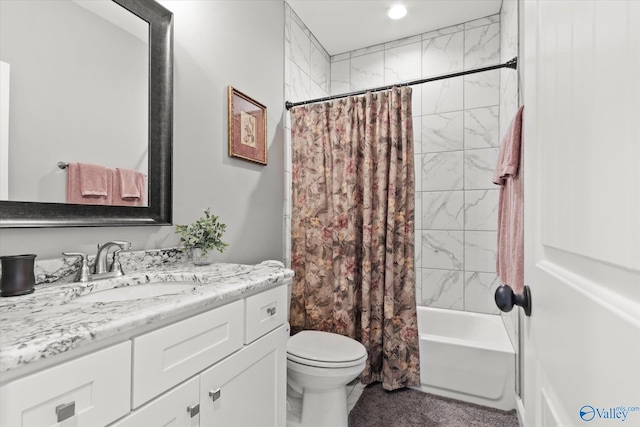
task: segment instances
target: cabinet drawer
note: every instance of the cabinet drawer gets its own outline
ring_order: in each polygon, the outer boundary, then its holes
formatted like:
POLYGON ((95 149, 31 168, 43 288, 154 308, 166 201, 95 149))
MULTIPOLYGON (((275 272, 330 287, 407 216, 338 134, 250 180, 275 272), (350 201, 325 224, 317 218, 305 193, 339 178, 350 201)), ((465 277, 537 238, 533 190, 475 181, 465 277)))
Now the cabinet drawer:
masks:
POLYGON ((246 298, 245 303, 245 311, 246 315, 245 326, 245 345, 253 341, 287 322, 287 286, 279 286, 270 290, 246 298))
POLYGON ((127 342, 113 346, 28 376, 7 384, 0 388, 0 400, 3 404, 0 414, 0 425, 16 427, 38 426, 98 426, 105 425, 128 413, 130 408, 131 342, 127 342), (59 422, 56 407, 67 405, 60 415, 62 419, 59 422))
POLYGON ((199 377, 197 376, 182 384, 143 406, 110 427, 131 427, 154 426, 191 427, 199 424, 199 401, 199 377))
POLYGON ((242 347, 244 310, 243 301, 237 301, 157 330, 133 339, 133 407, 136 408, 165 391, 208 367, 242 347))

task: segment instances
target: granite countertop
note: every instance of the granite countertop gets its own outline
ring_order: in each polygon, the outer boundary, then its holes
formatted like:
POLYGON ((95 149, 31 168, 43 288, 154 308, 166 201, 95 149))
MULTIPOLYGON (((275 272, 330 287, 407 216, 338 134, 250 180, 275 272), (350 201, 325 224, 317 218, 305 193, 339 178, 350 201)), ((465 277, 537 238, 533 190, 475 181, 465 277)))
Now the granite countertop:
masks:
POLYGON ((207 266, 195 266, 187 261, 143 272, 139 271, 114 279, 106 279, 83 284, 74 283, 37 285, 34 293, 18 297, 0 298, 0 374, 49 357, 168 318, 199 309, 218 306, 270 287, 293 276, 293 271, 280 266, 264 264, 250 265, 217 263, 207 266), (179 293, 135 300, 108 302, 85 302, 73 300, 78 296, 115 287, 127 286, 158 281, 194 281, 193 289, 179 293))

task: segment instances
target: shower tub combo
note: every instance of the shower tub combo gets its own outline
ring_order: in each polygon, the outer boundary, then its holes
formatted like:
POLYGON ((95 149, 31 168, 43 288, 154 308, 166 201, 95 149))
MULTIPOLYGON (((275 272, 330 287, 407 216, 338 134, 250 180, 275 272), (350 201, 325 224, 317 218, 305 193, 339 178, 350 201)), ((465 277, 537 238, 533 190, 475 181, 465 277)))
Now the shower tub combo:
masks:
POLYGON ((421 386, 415 388, 425 392, 504 410, 515 409, 515 353, 500 316, 419 306, 418 311, 418 327, 420 338, 420 350, 421 386))

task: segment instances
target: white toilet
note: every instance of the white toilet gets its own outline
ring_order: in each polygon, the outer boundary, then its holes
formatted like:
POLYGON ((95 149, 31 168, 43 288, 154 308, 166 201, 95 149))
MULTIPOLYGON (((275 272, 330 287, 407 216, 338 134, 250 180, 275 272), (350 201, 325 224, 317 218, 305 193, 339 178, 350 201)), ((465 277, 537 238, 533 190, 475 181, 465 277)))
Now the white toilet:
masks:
MULTIPOLYGON (((368 355, 365 346, 350 338, 337 334, 319 331, 302 331, 289 338, 287 345, 287 401, 302 401, 302 410, 299 417, 288 410, 287 417, 287 427, 348 427, 346 386, 361 374, 364 369, 368 355)), ((290 281, 288 288, 287 319, 290 314, 292 284, 290 281)), ((278 261, 264 261, 271 263, 278 261)))
POLYGON ((302 396, 302 411, 299 424, 288 419, 288 426, 313 427, 348 427, 346 385, 360 375, 364 368, 367 358, 366 348, 360 343, 350 338, 333 333, 317 331, 302 331, 288 339, 287 345, 287 380, 289 393, 295 393, 302 396))

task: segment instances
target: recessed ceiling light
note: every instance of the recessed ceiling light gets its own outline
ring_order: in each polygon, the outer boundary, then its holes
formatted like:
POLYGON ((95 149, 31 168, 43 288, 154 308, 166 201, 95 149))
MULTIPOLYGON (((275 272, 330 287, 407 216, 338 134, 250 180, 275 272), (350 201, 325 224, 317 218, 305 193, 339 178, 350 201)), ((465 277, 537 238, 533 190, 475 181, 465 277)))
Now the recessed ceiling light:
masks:
POLYGON ((404 6, 400 4, 395 5, 389 9, 388 14, 389 18, 392 19, 397 20, 402 18, 406 15, 407 11, 407 10, 404 6))

